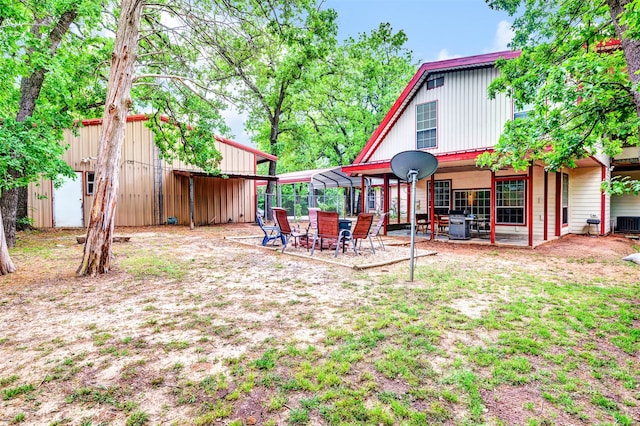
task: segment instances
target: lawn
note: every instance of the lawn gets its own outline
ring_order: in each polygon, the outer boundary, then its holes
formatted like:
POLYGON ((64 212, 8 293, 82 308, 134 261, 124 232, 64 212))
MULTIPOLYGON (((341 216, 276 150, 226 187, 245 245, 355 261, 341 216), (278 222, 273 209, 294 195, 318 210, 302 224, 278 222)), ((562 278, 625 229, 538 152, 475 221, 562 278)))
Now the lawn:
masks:
POLYGON ((224 236, 260 233, 256 227, 235 227, 123 229, 132 241, 114 245, 115 270, 95 279, 74 277, 83 250, 70 231, 22 233, 11 254, 20 271, 0 279, 0 424, 77 425, 129 424, 224 425, 359 425, 492 424, 497 425, 640 424, 640 266, 619 259, 640 249, 626 238, 575 236, 533 250, 420 242, 420 249, 438 251, 437 255, 417 258, 414 282, 408 282, 408 261, 360 271, 231 241, 224 236))

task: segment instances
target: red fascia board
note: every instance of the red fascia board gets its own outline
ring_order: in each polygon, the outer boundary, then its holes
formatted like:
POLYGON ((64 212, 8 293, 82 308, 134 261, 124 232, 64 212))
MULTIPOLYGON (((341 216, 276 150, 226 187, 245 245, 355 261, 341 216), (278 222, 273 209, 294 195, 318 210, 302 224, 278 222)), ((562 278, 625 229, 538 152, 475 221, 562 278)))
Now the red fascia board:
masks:
MULTIPOLYGON (((481 154, 485 152, 493 152, 493 148, 481 148, 471 150, 451 152, 450 153, 436 154, 435 156, 438 160, 439 163, 444 163, 453 161, 472 160, 476 158, 481 154)), ((348 165, 342 167, 343 172, 348 173, 363 172, 361 171, 374 170, 384 168, 390 168, 390 160, 382 160, 384 161, 379 161, 367 163, 355 163, 348 165)))
POLYGON ((346 165, 342 167, 342 171, 346 173, 353 173, 366 171, 371 170, 375 170, 383 168, 390 168, 390 160, 385 161, 368 163, 360 163, 356 164, 356 163, 350 165, 346 165))
POLYGON ((365 145, 353 162, 358 163, 362 162, 367 154, 371 154, 373 151, 369 152, 382 134, 393 126, 401 114, 395 115, 406 107, 405 100, 414 92, 416 85, 422 82, 424 74, 437 71, 443 71, 451 69, 493 64, 497 59, 512 59, 520 56, 521 51, 503 51, 492 53, 472 56, 428 63, 424 63, 410 81, 365 145))
MULTIPOLYGON (((126 121, 129 122, 133 122, 144 121, 148 120, 148 116, 144 114, 136 114, 134 115, 128 115, 126 121)), ((101 118, 95 118, 93 119, 88 119, 82 120, 83 127, 84 126, 88 126, 101 125, 103 119, 101 118)))
MULTIPOLYGON (((217 141, 257 155, 271 161, 277 161, 277 156, 272 155, 261 151, 254 148, 226 138, 218 136, 214 136, 217 141)), ((149 120, 149 117, 145 114, 136 114, 127 116, 127 122, 136 122, 149 120)), ((96 118, 83 120, 82 121, 83 126, 93 126, 102 124, 102 118, 96 118)), ((162 121, 167 123, 171 122, 167 116, 162 115, 159 119, 162 121)))
POLYGON ((277 161, 277 156, 266 153, 249 146, 240 143, 220 136, 215 136, 215 139, 220 142, 249 152, 253 153, 266 159, 272 161, 277 161))

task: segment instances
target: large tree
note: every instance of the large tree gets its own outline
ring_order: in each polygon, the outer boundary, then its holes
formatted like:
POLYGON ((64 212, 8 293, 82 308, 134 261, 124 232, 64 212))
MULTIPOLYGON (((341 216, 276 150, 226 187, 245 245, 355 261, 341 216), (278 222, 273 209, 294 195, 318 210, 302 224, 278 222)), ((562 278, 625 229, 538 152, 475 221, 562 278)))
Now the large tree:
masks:
MULTIPOLYGON (((295 109, 296 99, 302 87, 318 83, 311 80, 309 71, 316 63, 324 61, 335 45, 337 32, 335 10, 322 10, 317 0, 227 0, 211 4, 202 3, 203 14, 210 15, 214 8, 217 26, 203 20, 194 35, 194 42, 200 46, 202 53, 213 60, 210 65, 210 81, 219 83, 221 92, 226 90, 226 98, 248 115, 247 127, 260 148, 274 155, 279 155, 282 150, 281 136, 285 133, 292 132, 299 122, 294 118, 303 112, 295 109)), ((276 175, 276 162, 270 162, 268 174, 276 175)), ((267 187, 267 195, 272 193, 273 185, 271 180, 267 187)), ((267 206, 269 215, 270 199, 268 195, 267 206)))
POLYGON ((122 0, 111 64, 106 103, 102 123, 102 132, 96 171, 96 192, 91 212, 82 261, 77 270, 78 275, 95 275, 108 272, 111 267, 112 251, 111 246, 115 222, 120 160, 127 114, 135 107, 134 102, 153 108, 148 123, 155 134, 154 141, 165 158, 178 158, 213 174, 217 173, 221 154, 216 150, 213 136, 217 130, 226 129, 219 113, 221 106, 202 77, 211 58, 201 54, 198 44, 194 44, 193 34, 206 23, 210 25, 218 19, 214 13, 204 14, 196 13, 190 1, 156 2, 152 3, 141 0, 122 0))
POLYGON ((133 103, 130 96, 138 48, 138 42, 143 5, 143 0, 122 0, 111 64, 105 108, 102 123, 102 129, 96 173, 96 188, 84 250, 83 260, 77 271, 79 275, 93 275, 109 271, 112 256, 111 243, 114 229, 121 151, 127 115, 133 103))
POLYGON ((638 7, 637 1, 623 0, 589 1, 575 0, 487 0, 490 7, 505 10, 517 16, 513 24, 515 36, 511 47, 523 51, 519 58, 497 62, 502 74, 490 87, 490 94, 505 92, 513 96, 516 108, 532 108, 527 118, 508 122, 493 155, 485 154, 480 160, 480 164, 498 167, 509 165, 521 169, 536 160, 543 160, 551 170, 574 165, 576 159, 601 150, 610 155, 618 153, 623 144, 637 145, 640 113, 640 95, 638 89, 640 62, 640 42, 637 37, 638 24, 633 21, 633 9, 638 7))
POLYGON ((84 83, 90 75, 94 80, 103 40, 96 36, 101 8, 98 0, 71 1, 65 0, 35 0, 16 2, 1 0, 0 5, 0 45, 3 53, 0 57, 0 114, 2 121, 0 128, 0 211, 3 218, 3 241, 0 245, 0 273, 11 272, 8 248, 15 244, 16 221, 17 215, 23 221, 26 217, 26 185, 43 176, 57 181, 61 175, 70 175, 72 171, 61 159, 64 148, 59 142, 62 138, 63 129, 72 127, 76 112, 91 110, 93 98, 84 83))
POLYGON ((323 60, 310 70, 311 78, 316 84, 300 87, 295 110, 302 111, 295 117, 303 126, 297 127, 297 132, 282 136, 286 143, 280 153, 280 171, 298 170, 302 167, 312 168, 350 164, 361 150, 368 139, 390 108, 415 71, 416 65, 412 59, 412 52, 404 47, 407 37, 403 31, 394 32, 390 24, 383 23, 369 33, 360 33, 357 38, 349 37, 323 60))

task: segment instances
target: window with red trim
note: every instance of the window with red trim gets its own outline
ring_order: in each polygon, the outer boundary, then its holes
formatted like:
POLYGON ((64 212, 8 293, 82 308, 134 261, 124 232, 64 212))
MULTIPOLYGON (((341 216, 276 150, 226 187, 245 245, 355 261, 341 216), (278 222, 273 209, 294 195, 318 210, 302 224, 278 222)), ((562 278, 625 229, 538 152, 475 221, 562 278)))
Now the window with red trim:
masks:
POLYGON ((512 180, 496 181, 496 223, 502 224, 525 225, 526 187, 526 181, 518 179, 512 180))

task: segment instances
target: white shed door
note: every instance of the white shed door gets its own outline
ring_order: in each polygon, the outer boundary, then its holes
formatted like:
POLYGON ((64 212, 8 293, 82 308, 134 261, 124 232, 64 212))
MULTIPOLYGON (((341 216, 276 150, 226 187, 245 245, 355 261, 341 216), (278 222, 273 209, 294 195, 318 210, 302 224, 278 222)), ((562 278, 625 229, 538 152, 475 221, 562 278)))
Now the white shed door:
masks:
POLYGON ((76 172, 76 176, 75 180, 66 177, 63 183, 59 188, 54 188, 53 193, 53 219, 54 227, 84 227, 82 203, 83 189, 82 172, 76 172))

